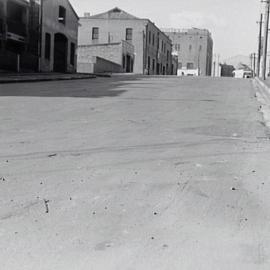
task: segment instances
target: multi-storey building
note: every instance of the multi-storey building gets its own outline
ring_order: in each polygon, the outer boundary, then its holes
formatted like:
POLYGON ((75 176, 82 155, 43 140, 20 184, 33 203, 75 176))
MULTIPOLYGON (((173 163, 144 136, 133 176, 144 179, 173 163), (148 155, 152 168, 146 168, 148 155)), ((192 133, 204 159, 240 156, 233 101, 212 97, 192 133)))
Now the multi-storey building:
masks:
POLYGON ((41 20, 42 28, 42 37, 41 70, 49 72, 53 71, 58 72, 76 72, 76 53, 78 33, 79 18, 68 0, 43 0, 41 8, 42 12, 41 20))
POLYGON ((172 45, 171 41, 154 23, 147 19, 140 19, 118 8, 115 8, 107 12, 91 16, 88 14, 80 19, 79 36, 78 41, 79 45, 104 44, 108 43, 120 42, 124 40, 130 43, 134 46, 135 54, 133 73, 144 74, 148 74, 152 75, 159 74, 167 75, 172 74, 172 45))
POLYGON ((78 22, 79 18, 72 7, 68 0, 9 0, 0 0, 0 70, 23 71, 47 71, 72 72, 76 71, 76 51, 78 31, 78 22))
POLYGON ((212 63, 213 47, 213 42, 211 34, 207 29, 201 29, 194 28, 185 30, 179 29, 164 29, 164 32, 169 36, 173 43, 173 51, 178 54, 178 75, 194 75, 211 76, 212 63))
POLYGON ((22 65, 25 69, 29 69, 31 70, 36 68, 38 63, 38 37, 39 35, 38 22, 31 12, 38 10, 38 5, 35 1, 17 0, 0 0, 0 69, 9 70, 19 70, 22 65))

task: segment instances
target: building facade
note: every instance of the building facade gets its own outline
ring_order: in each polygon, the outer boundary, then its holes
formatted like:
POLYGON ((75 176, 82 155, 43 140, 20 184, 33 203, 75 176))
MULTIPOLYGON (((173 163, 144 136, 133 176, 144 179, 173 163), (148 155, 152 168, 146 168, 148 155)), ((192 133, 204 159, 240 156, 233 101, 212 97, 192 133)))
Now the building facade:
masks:
POLYGON ((169 36, 172 41, 173 45, 173 50, 178 56, 178 75, 192 75, 211 76, 212 65, 213 49, 213 40, 210 32, 205 29, 201 29, 193 28, 191 29, 182 30, 180 29, 164 29, 164 32, 169 36))
POLYGON ((41 21, 42 29, 41 61, 40 66, 41 71, 46 72, 76 72, 76 63, 77 65, 76 53, 78 34, 79 18, 68 0, 43 0, 41 5, 42 15, 41 21))
POLYGON ((76 52, 78 32, 78 22, 79 18, 73 9, 68 0, 0 0, 0 70, 19 71, 25 72, 30 71, 36 71, 49 72, 53 71, 64 72, 72 72, 76 71, 76 52))
POLYGON ((221 77, 233 77, 233 71, 235 70, 234 66, 225 64, 220 64, 221 70, 221 77))
POLYGON ((80 18, 79 36, 78 41, 79 46, 84 45, 113 43, 114 42, 120 42, 124 40, 130 43, 134 46, 135 53, 134 68, 134 73, 154 75, 159 74, 167 75, 172 74, 172 45, 171 41, 154 23, 147 19, 141 19, 129 14, 126 12, 118 8, 113 9, 104 13, 92 16, 88 15, 80 18))
POLYGON ((174 54, 172 54, 172 75, 177 75, 178 71, 178 55, 174 54))
POLYGON ((37 71, 38 63, 38 52, 39 30, 39 14, 38 16, 39 6, 37 2, 32 0, 28 1, 24 0, 0 0, 0 70, 20 71, 21 69, 26 71, 30 70, 37 71))

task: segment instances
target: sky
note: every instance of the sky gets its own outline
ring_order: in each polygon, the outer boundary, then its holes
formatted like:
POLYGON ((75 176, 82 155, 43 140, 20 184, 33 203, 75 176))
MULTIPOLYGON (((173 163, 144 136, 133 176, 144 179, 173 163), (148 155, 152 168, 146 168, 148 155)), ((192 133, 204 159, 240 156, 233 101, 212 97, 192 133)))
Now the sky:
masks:
POLYGON ((226 59, 233 56, 240 55, 249 55, 257 51, 259 25, 256 22, 258 21, 263 7, 259 0, 104 0, 70 0, 80 17, 87 11, 92 15, 104 12, 117 6, 131 14, 141 18, 148 18, 160 28, 186 28, 195 27, 208 29, 212 34, 214 45, 214 53, 219 54, 221 59, 226 59))

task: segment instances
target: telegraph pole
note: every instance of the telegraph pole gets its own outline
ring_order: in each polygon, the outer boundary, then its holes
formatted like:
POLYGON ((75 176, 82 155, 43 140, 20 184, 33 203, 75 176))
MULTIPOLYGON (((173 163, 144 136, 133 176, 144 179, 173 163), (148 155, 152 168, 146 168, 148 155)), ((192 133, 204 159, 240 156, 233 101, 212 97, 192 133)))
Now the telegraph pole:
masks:
POLYGON ((213 77, 217 77, 215 76, 216 74, 216 54, 214 54, 214 58, 213 67, 213 77))
POLYGON ((263 55, 262 72, 262 79, 265 80, 266 78, 266 72, 267 60, 267 56, 268 38, 269 20, 269 14, 270 4, 270 0, 266 0, 265 3, 265 11, 264 28, 264 38, 263 55))
POLYGON ((218 71, 217 76, 218 77, 220 77, 220 55, 218 54, 217 68, 217 73, 218 71))
POLYGON ((256 53, 252 54, 254 55, 253 62, 253 75, 255 78, 256 74, 256 53))
POLYGON ((263 18, 263 14, 261 14, 260 17, 260 21, 258 22, 259 24, 259 35, 258 50, 257 66, 257 75, 258 77, 260 76, 260 72, 261 56, 261 49, 262 33, 262 26, 263 18))

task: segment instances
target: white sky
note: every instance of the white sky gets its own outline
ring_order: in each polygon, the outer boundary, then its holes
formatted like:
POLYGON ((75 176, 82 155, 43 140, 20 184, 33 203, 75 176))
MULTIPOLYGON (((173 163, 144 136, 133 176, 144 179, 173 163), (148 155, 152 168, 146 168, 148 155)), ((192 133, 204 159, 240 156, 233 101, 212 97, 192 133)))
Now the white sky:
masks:
POLYGON ((90 12, 92 15, 106 11, 116 6, 138 17, 144 18, 148 18, 161 28, 167 27, 178 28, 185 28, 192 27, 205 28, 209 29, 212 33, 214 41, 214 51, 221 55, 221 59, 225 59, 239 54, 246 55, 257 51, 258 31, 258 26, 256 23, 259 19, 261 7, 260 0, 166 0, 102 0, 70 0, 78 14, 81 16, 86 12, 90 12))

